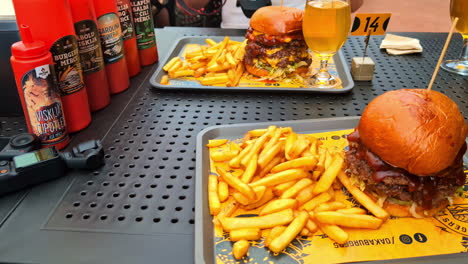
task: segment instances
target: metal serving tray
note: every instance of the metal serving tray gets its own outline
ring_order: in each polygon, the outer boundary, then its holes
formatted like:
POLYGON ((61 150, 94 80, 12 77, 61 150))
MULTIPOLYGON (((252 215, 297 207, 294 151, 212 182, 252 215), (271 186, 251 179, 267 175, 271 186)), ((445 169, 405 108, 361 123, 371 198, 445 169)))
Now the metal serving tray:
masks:
MULTIPOLYGON (((190 37, 184 37, 175 41, 175 43, 168 56, 162 61, 157 69, 150 78, 150 83, 154 88, 173 90, 204 90, 227 91, 261 91, 276 92, 280 91, 285 92, 298 92, 307 93, 311 92, 316 93, 344 93, 349 91, 355 86, 351 76, 343 54, 341 50, 333 56, 333 58, 339 78, 342 80, 342 89, 328 89, 306 88, 275 88, 274 86, 256 87, 232 87, 210 86, 202 86, 201 84, 191 85, 161 85, 160 81, 163 75, 167 74, 162 68, 171 58, 181 56, 184 48, 187 44, 206 44, 206 36, 192 36, 190 37)), ((244 41, 244 37, 238 36, 234 36, 229 39, 240 41, 244 41)), ((224 37, 217 36, 209 37, 218 42, 223 40, 224 37)))
MULTIPOLYGON (((199 133, 197 137, 196 154, 195 217, 195 245, 194 250, 195 264, 216 264, 215 251, 215 247, 214 228, 208 205, 208 195, 206 189, 208 177, 210 173, 210 165, 209 150, 204 146, 212 139, 235 139, 242 138, 245 133, 250 130, 260 128, 264 128, 270 125, 274 125, 284 127, 292 127, 295 132, 304 133, 315 133, 348 129, 354 128, 358 123, 360 117, 342 117, 338 118, 329 118, 291 121, 275 122, 252 123, 229 125, 214 126, 206 128, 199 133)), ((468 254, 448 254, 446 255, 441 255, 410 258, 404 259, 404 263, 429 263, 433 264, 438 263, 442 264, 451 263, 468 263, 468 254)), ((401 262, 401 259, 392 259, 394 260, 375 261, 372 263, 394 263, 401 262)), ((464 157, 464 163, 468 165, 468 150, 464 157)))

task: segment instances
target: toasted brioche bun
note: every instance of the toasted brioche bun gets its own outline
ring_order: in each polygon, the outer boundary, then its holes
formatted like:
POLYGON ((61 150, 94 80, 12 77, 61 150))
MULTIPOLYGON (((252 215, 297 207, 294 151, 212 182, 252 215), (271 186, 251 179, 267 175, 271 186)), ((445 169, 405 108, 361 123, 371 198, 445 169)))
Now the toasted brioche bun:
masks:
POLYGON ((468 127, 458 107, 451 99, 439 92, 422 89, 404 89, 387 92, 372 100, 363 112, 358 128, 361 140, 369 149, 387 163, 419 176, 428 176, 436 174, 451 165, 464 143, 468 132, 468 127))
POLYGON ((250 25, 254 30, 262 32, 271 35, 279 35, 288 34, 297 31, 302 30, 303 11, 299 9, 290 7, 282 6, 266 6, 257 10, 252 16, 250 20, 250 25))
MULTIPOLYGON (((262 68, 256 67, 252 65, 245 63, 244 63, 246 70, 251 74, 258 77, 264 77, 269 75, 269 72, 266 70, 262 68)), ((296 74, 294 73, 300 74, 307 73, 308 69, 308 66, 304 66, 296 68, 296 71, 290 74, 296 74)))
POLYGON ((439 212, 445 209, 449 202, 450 201, 446 200, 439 205, 438 207, 434 207, 429 210, 425 210, 420 206, 416 206, 414 210, 414 213, 411 212, 411 206, 409 205, 402 205, 391 202, 387 200, 387 201, 384 202, 383 209, 388 212, 391 216, 404 217, 413 217, 417 218, 422 217, 431 217, 435 215, 439 212))

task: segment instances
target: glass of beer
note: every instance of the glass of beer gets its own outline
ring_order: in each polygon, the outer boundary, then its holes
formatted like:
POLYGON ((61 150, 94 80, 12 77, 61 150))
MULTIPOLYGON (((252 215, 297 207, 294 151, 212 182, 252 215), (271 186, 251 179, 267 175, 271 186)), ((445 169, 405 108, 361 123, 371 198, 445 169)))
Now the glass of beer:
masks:
POLYGON ((329 59, 343 46, 347 39, 350 28, 351 20, 351 12, 349 0, 309 0, 306 4, 303 21, 303 30, 304 38, 310 50, 316 54, 320 60, 320 68, 318 72, 311 77, 307 86, 313 88, 334 88, 342 83, 337 76, 332 76, 327 69, 329 59))
POLYGON ((456 30, 461 33, 464 42, 462 52, 459 59, 455 60, 448 60, 442 63, 442 68, 450 72, 456 73, 461 75, 468 76, 468 0, 451 0, 450 5, 450 14, 453 21, 457 16, 459 19, 456 26, 456 30))

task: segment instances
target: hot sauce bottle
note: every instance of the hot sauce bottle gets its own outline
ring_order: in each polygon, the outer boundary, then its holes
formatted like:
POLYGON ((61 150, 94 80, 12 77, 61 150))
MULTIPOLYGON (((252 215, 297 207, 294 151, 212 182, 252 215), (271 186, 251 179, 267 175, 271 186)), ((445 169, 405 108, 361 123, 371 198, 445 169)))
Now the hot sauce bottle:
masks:
POLYGON ((116 0, 94 0, 94 6, 97 18, 98 29, 100 36, 105 66, 111 94, 119 93, 125 91, 129 86, 129 76, 124 52, 124 48, 119 18, 117 14, 117 5, 116 0))
POLYGON ((110 99, 109 88, 106 73, 104 67, 104 63, 100 39, 96 23, 96 17, 92 0, 68 0, 70 5, 73 20, 78 42, 78 45, 83 72, 91 111, 97 111, 109 105, 110 99))
POLYGON ((43 41, 46 47, 52 54, 52 58, 54 62, 54 67, 57 78, 57 85, 60 90, 68 132, 76 132, 88 126, 91 121, 91 118, 87 95, 83 78, 77 43, 69 6, 67 0, 13 0, 18 25, 25 24, 29 26, 32 34, 35 39, 43 41))
POLYGON ((118 10, 122 32, 123 41, 124 41, 125 54, 129 76, 132 77, 137 75, 141 70, 139 57, 134 27, 130 1, 128 0, 117 0, 118 10))
POLYGON ((34 134, 41 140, 42 146, 47 147, 54 146, 60 149, 64 148, 69 142, 69 137, 67 131, 60 93, 56 86, 56 78, 53 66, 52 54, 46 48, 44 42, 33 40, 29 27, 25 25, 20 25, 19 29, 22 41, 14 43, 11 48, 12 53, 11 62, 23 110, 27 124, 29 133, 34 134))
POLYGON ((155 36, 153 20, 151 8, 150 0, 130 0, 132 6, 132 10, 135 28, 137 42, 139 53, 140 61, 141 65, 146 66, 154 63, 158 61, 158 55, 155 36))

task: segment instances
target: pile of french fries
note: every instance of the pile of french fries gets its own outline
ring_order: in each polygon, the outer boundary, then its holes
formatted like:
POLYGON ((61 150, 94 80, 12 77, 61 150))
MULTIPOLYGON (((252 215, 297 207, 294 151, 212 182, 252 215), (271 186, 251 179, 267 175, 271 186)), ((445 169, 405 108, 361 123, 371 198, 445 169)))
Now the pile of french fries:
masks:
POLYGON ((336 242, 342 244, 348 240, 348 233, 341 227, 377 229, 389 218, 388 213, 380 207, 369 196, 353 185, 347 175, 343 172, 344 152, 324 147, 321 141, 309 135, 297 134, 289 127, 270 126, 266 129, 250 130, 241 141, 229 141, 225 139, 210 140, 206 147, 213 148, 209 151, 217 174, 210 174, 208 180, 208 196, 210 213, 214 216, 214 224, 229 232, 230 240, 234 242, 232 253, 236 259, 242 259, 247 253, 250 245, 249 241, 261 239, 263 233, 265 246, 275 253, 281 253, 298 235, 311 236, 320 229, 323 233, 336 242), (343 202, 335 200, 336 193, 340 192, 343 186, 351 193, 356 200, 367 209, 348 206, 343 202), (253 214, 258 216, 248 217, 234 217, 240 214, 253 214))
POLYGON ((163 76, 160 83, 164 85, 168 84, 169 78, 175 78, 187 76, 192 76, 197 78, 202 85, 217 85, 236 86, 239 82, 244 72, 243 59, 245 52, 246 40, 242 42, 230 40, 229 37, 225 37, 224 40, 218 43, 211 39, 205 39, 208 46, 200 45, 184 54, 183 57, 174 57, 162 68, 169 74, 163 76))

